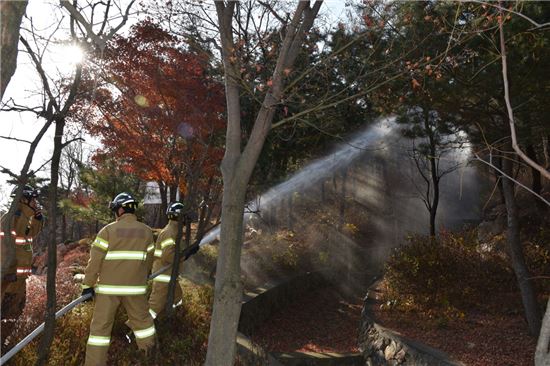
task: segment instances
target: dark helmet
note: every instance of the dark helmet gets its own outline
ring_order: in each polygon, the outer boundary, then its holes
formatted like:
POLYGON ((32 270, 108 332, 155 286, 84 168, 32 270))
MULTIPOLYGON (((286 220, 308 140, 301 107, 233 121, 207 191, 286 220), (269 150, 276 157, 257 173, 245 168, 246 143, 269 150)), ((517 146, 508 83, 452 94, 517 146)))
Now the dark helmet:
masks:
POLYGON ((109 207, 112 211, 116 212, 119 208, 123 208, 127 212, 134 212, 138 204, 134 197, 128 193, 124 192, 117 195, 112 201, 109 205, 109 207))
POLYGON ((179 202, 173 202, 175 203, 171 203, 167 209, 166 214, 169 220, 177 220, 180 216, 180 214, 184 214, 185 209, 185 205, 183 203, 179 202))
MULTIPOLYGON (((22 196, 30 200, 30 199, 37 198, 41 192, 37 189, 36 189, 29 185, 24 185, 23 190, 22 196)), ((13 188, 13 189, 10 196, 13 198, 14 196, 15 198, 16 192, 18 187, 17 186, 13 188)))

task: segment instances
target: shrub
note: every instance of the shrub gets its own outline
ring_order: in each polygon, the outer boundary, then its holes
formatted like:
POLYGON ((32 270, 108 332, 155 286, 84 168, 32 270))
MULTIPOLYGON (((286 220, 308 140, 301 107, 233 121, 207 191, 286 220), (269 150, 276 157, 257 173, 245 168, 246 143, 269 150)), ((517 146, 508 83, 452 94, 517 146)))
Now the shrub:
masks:
POLYGON ((442 233, 438 239, 433 239, 423 236, 412 236, 408 238, 409 244, 393 251, 385 266, 385 282, 389 304, 394 304, 405 308, 417 306, 424 309, 443 308, 459 308, 477 305, 492 294, 503 290, 508 291, 515 288, 514 276, 505 259, 496 254, 488 253, 480 253, 474 230, 457 234, 447 233, 442 233))
MULTIPOLYGON (((144 354, 138 350, 134 342, 130 346, 125 335, 131 331, 123 323, 128 319, 121 307, 117 313, 112 334, 112 341, 109 351, 109 364, 116 365, 203 365, 206 351, 213 294, 212 288, 208 286, 198 286, 184 280, 182 283, 183 297, 182 305, 176 308, 173 317, 157 322, 157 334, 159 342, 159 346, 151 361, 144 360, 144 354)), ((51 349, 49 365, 56 366, 82 365, 84 363, 86 342, 89 334, 89 327, 93 312, 93 303, 89 302, 80 305, 65 316, 59 319, 55 337, 51 349)), ((26 366, 35 362, 39 340, 38 338, 13 357, 13 364, 17 366, 26 366)))

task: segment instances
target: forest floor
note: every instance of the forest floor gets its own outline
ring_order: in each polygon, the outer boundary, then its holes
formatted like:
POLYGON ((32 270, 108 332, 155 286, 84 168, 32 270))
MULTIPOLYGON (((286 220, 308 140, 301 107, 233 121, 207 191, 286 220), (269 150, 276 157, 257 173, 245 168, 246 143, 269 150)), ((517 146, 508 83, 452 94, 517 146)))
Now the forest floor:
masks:
POLYGON ((323 352, 342 353, 359 352, 357 343, 362 305, 362 300, 358 298, 345 298, 335 289, 330 287, 304 294, 289 305, 275 314, 258 329, 252 336, 253 341, 271 352, 323 352))
MULTIPOLYGON (((501 365, 514 366, 531 365, 537 340, 527 334, 527 327, 520 309, 511 311, 516 305, 519 294, 502 294, 500 301, 484 304, 478 309, 471 309, 460 319, 443 319, 435 314, 381 310, 380 303, 375 304, 371 309, 377 322, 382 325, 407 337, 447 353, 451 358, 471 366, 501 365), (506 303, 511 306, 501 306, 506 303)), ((357 343, 362 305, 362 298, 345 298, 332 288, 327 288, 303 295, 288 306, 275 314, 258 329, 252 337, 254 342, 272 352, 325 352, 344 353, 359 352, 357 343)), ((380 296, 382 290, 379 286, 375 291, 380 296)))
POLYGON ((523 366, 533 364, 536 339, 527 334, 527 325, 521 311, 520 294, 516 293, 505 293, 488 303, 480 304, 480 308, 463 311, 464 316, 453 319, 442 317, 435 313, 430 314, 412 311, 406 312, 381 307, 378 299, 383 295, 383 286, 378 286, 370 293, 374 293, 375 303, 370 309, 378 323, 409 338, 420 342, 449 354, 452 359, 462 362, 469 366, 503 365, 512 366, 523 366))

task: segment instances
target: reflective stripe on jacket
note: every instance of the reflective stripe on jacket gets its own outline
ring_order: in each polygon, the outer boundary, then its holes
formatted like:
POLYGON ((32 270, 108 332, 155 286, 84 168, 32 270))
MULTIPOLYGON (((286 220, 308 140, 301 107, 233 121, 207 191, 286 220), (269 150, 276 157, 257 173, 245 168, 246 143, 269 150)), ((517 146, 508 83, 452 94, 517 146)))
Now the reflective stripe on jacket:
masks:
MULTIPOLYGON (((18 204, 18 208, 13 217, 10 232, 16 245, 16 260, 11 267, 6 269, 4 273, 11 274, 16 274, 25 277, 31 274, 30 272, 18 270, 18 268, 26 268, 32 266, 32 246, 33 238, 40 232, 43 227, 44 222, 43 218, 38 219, 34 217, 35 211, 28 205, 22 202, 18 204)), ((2 254, 4 255, 5 246, 7 242, 6 233, 2 231, 4 226, 4 221, 2 221, 0 231, 0 242, 2 246, 2 254)))
POLYGON ((124 296, 146 294, 147 277, 152 265, 154 253, 153 235, 151 229, 146 225, 138 221, 134 214, 124 214, 114 222, 109 224, 102 229, 92 243, 90 253, 90 259, 86 268, 83 282, 85 286, 95 287, 95 292, 99 294, 124 296))
MULTIPOLYGON (((175 252, 175 241, 177 236, 178 226, 178 221, 174 220, 169 220, 168 224, 163 228, 158 237, 155 246, 154 254, 155 258, 152 271, 155 272, 165 266, 173 263, 175 252)), ((169 282, 172 269, 170 268, 162 272, 164 273, 153 280, 156 282, 169 282)))

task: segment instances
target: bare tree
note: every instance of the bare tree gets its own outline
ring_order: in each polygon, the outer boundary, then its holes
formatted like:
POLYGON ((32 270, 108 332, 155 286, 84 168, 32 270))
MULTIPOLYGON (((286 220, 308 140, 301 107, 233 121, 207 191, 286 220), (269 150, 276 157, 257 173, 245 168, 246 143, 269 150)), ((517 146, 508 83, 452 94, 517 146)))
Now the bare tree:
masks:
POLYGON ((292 67, 299 53, 306 35, 311 28, 323 2, 317 0, 311 8, 309 1, 300 1, 297 6, 291 19, 284 24, 286 30, 283 42, 279 50, 276 65, 272 75, 272 80, 255 120, 250 137, 242 151, 240 91, 242 87, 240 83, 240 63, 235 51, 237 47, 234 37, 233 22, 234 13, 242 5, 238 2, 220 2, 215 2, 222 49, 222 58, 224 67, 227 110, 226 150, 221 167, 224 187, 222 202, 222 218, 220 240, 220 251, 217 263, 214 304, 205 365, 233 365, 235 356, 237 328, 240 314, 242 297, 242 285, 240 275, 240 261, 243 238, 243 219, 246 193, 249 180, 268 133, 271 129, 276 106, 280 103, 283 94, 285 70, 292 67))
POLYGON ((508 80, 507 59, 506 46, 503 27, 504 18, 502 10, 500 7, 499 27, 500 47, 502 62, 502 71, 504 87, 504 96, 509 122, 510 131, 512 142, 512 147, 519 157, 533 168, 537 170, 548 180, 550 180, 550 172, 522 151, 518 143, 512 105, 511 105, 508 80))
MULTIPOLYGON (((79 167, 83 160, 83 153, 82 142, 80 141, 67 146, 62 152, 59 170, 59 185, 62 190, 62 194, 64 199, 68 200, 73 189, 80 184, 78 175, 79 171, 79 167)), ((67 218, 66 209, 62 211, 61 220, 61 241, 65 242, 67 238, 67 218)), ((71 236, 72 232, 68 235, 71 236)))
POLYGON ((21 22, 29 0, 23 0, 21 1, 4 1, 0 2, 0 48, 2 49, 0 62, 1 66, 0 79, 0 100, 1 100, 9 82, 15 72, 17 64, 18 42, 21 22))
MULTIPOLYGON (((55 283, 57 264, 56 252, 57 210, 57 189, 61 151, 74 140, 64 140, 64 131, 71 107, 76 100, 82 73, 82 64, 77 64, 72 78, 56 77, 49 75, 43 63, 43 54, 57 39, 63 20, 59 21, 51 34, 45 36, 35 29, 31 18, 29 30, 19 38, 29 56, 42 84, 42 105, 37 107, 21 106, 11 100, 3 106, 2 111, 30 112, 45 120, 44 126, 31 144, 24 167, 18 176, 5 169, 2 172, 10 174, 17 180, 20 187, 25 184, 31 174, 29 169, 37 144, 50 126, 55 124, 54 149, 51 160, 51 167, 48 212, 50 218, 48 227, 47 296, 45 327, 45 333, 40 346, 37 364, 44 364, 47 360, 50 345, 54 335, 56 302, 55 283)), ((70 12, 70 42, 91 52, 97 49, 102 51, 106 43, 127 21, 129 14, 129 6, 124 13, 119 5, 110 0, 106 2, 87 3, 82 7, 77 6, 77 2, 62 4, 70 12), (121 19, 116 27, 107 27, 112 19, 112 8, 121 9, 121 19), (90 22, 86 21, 82 13, 91 12, 90 22), (103 19, 98 22, 93 13, 103 19), (103 7, 103 12, 99 10, 103 7)), ((7 243, 3 243, 2 272, 4 277, 4 268, 9 268, 9 264, 15 262, 13 239, 8 234, 7 243)), ((19 189, 6 218, 2 224, 9 225, 17 202, 21 194, 19 189)), ((4 5, 2 5, 2 16, 4 16, 4 5)), ((10 232, 7 226, 3 231, 10 232)))

